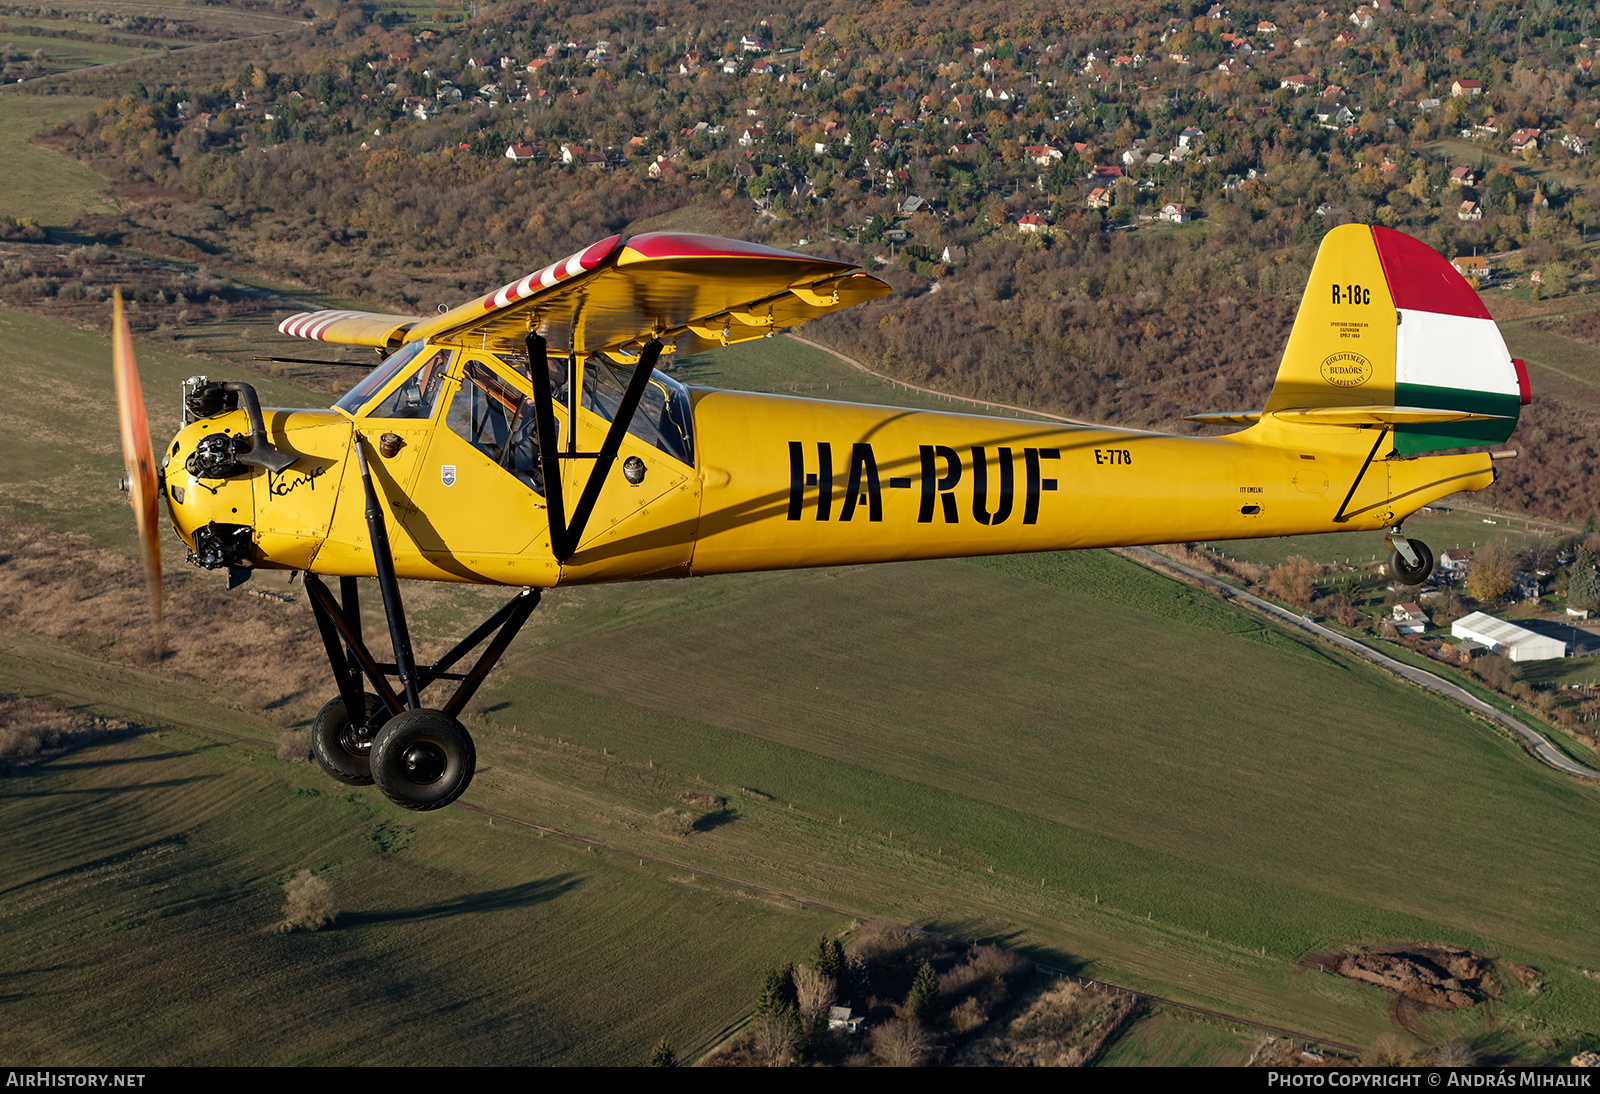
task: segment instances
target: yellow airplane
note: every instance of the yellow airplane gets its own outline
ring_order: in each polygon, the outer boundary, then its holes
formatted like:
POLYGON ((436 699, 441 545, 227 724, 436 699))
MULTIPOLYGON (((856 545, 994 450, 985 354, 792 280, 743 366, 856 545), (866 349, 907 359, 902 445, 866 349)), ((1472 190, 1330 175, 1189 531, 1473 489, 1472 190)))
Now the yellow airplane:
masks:
POLYGON ((1196 421, 1248 426, 1226 436, 1191 438, 687 387, 654 367, 663 353, 687 354, 759 337, 886 294, 889 286, 852 265, 715 237, 663 233, 605 240, 481 298, 431 318, 331 310, 291 316, 279 330, 323 342, 376 347, 384 360, 329 409, 262 410, 250 384, 186 381, 184 426, 158 459, 151 450, 130 343, 118 310, 115 352, 131 490, 153 587, 159 599, 158 495, 197 566, 227 569, 234 584, 258 567, 301 571, 340 692, 315 719, 312 750, 327 773, 349 784, 373 783, 403 807, 432 810, 458 798, 473 777, 475 748, 457 716, 548 589, 556 585, 957 556, 1361 530, 1385 533, 1400 580, 1419 584, 1433 572, 1433 552, 1399 530, 1404 518, 1444 494, 1487 487, 1495 478, 1488 446, 1507 440, 1529 395, 1525 369, 1511 358, 1476 294, 1441 256, 1412 238, 1380 227, 1340 226, 1323 241, 1268 402, 1260 413, 1194 415, 1196 421), (522 590, 435 665, 420 666, 411 652, 398 578, 501 584, 522 590), (394 658, 380 663, 361 635, 357 578, 377 578, 394 658), (425 707, 423 690, 445 679, 458 684, 449 699, 425 707), (465 673, 451 670, 481 645, 485 649, 465 673), (321 577, 341 579, 337 598, 321 577))

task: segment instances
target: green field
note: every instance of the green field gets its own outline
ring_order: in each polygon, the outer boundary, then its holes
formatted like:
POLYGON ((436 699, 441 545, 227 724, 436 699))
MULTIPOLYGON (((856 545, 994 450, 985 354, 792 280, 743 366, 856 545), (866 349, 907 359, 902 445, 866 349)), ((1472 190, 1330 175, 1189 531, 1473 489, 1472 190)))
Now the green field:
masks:
MULTIPOLYGON (((164 49, 164 44, 151 40, 140 44, 125 38, 115 41, 82 41, 48 35, 30 35, 0 31, 0 46, 32 54, 42 54, 41 63, 47 69, 54 72, 110 63, 152 54, 164 49)), ((45 30, 48 24, 30 20, 29 26, 45 30)))
POLYGON ((1118 1067, 1149 1066, 1173 1067, 1216 1066, 1240 1067, 1248 1063, 1261 1037, 1259 1031, 1230 1028, 1215 1020, 1200 1018, 1170 1009, 1161 1009, 1138 1020, 1124 1032, 1099 1062, 1101 1066, 1118 1067))
POLYGON ((29 96, 10 92, 0 95, 0 158, 6 165, 7 186, 0 188, 0 215, 29 219, 43 226, 65 225, 85 213, 110 213, 111 207, 99 196, 110 184, 87 164, 31 144, 32 136, 46 128, 77 117, 100 104, 100 99, 78 96, 29 96))
POLYGON ((802 954, 821 931, 838 931, 846 920, 610 852, 596 851, 459 810, 400 819, 375 792, 349 793, 312 769, 273 762, 266 750, 180 729, 149 729, 135 737, 82 750, 67 760, 7 777, 0 821, 13 838, 0 875, 8 951, 0 1059, 9 1064, 568 1064, 641 1063, 663 1035, 683 1053, 705 1048, 747 1011, 757 970, 780 954, 802 954), (345 913, 337 931, 280 934, 282 883, 305 867, 329 881, 345 913))
MULTIPOLYGON (((1504 1051, 1529 1055, 1538 1037, 1585 1042, 1600 1034, 1600 984, 1577 971, 1600 967, 1600 916, 1583 865, 1600 835, 1600 791, 1554 775, 1484 723, 1355 659, 1102 551, 559 590, 549 596, 482 695, 473 804, 625 849, 588 856, 583 845, 455 809, 419 818, 271 757, 275 732, 209 680, 103 666, 0 615, 0 680, 129 716, 143 731, 7 778, 0 818, 19 852, 0 865, 8 946, 31 957, 0 1003, 0 1056, 21 1062, 636 1062, 657 1036, 699 1046, 743 1012, 762 967, 804 957, 809 939, 848 920, 752 894, 757 885, 834 907, 1004 944, 1102 979, 1352 1045, 1390 1030, 1385 993, 1298 967, 1309 952, 1394 938, 1461 944, 1542 970, 1544 993, 1513 992, 1494 1007, 1504 1051), (349 927, 321 936, 268 935, 285 877, 306 866, 326 870, 351 917, 349 927), (649 820, 688 789, 726 796, 730 815, 686 839, 663 834, 649 820), (169 723, 173 718, 225 729, 233 738, 169 723)), ((0 311, 0 365, 13 380, 14 464, 0 474, 0 510, 128 550, 101 336, 0 311)), ((694 379, 751 386, 793 383, 884 386, 782 339, 684 368, 694 379)), ((1145 1021, 1106 1062, 1232 1062, 1251 1040, 1145 1021)), ((414 622, 424 641, 459 631, 462 609, 497 601, 487 590, 416 590, 414 622)), ((206 365, 140 349, 158 439, 175 425, 176 379, 206 365)), ((1477 1011, 1429 1019, 1439 1037, 1489 1037, 1477 1011)), ((326 400, 285 386, 264 392, 267 402, 326 400)))

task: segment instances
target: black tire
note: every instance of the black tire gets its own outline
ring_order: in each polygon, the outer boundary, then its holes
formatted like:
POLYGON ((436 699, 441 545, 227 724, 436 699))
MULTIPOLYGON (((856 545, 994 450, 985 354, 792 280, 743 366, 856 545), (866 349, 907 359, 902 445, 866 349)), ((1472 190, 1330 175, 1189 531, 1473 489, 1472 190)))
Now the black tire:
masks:
POLYGON ((365 694, 366 720, 365 733, 347 717, 344 700, 339 696, 331 700, 315 716, 311 736, 312 753, 318 764, 331 778, 348 785, 363 786, 374 783, 369 760, 372 741, 386 718, 386 709, 377 695, 365 694))
POLYGON ((1420 539, 1409 539, 1409 544, 1418 557, 1418 566, 1409 567, 1397 551, 1392 551, 1389 560, 1389 571, 1399 583, 1409 586, 1418 586, 1427 581, 1433 574, 1436 560, 1433 551, 1420 539))
POLYGON ((438 711, 423 709, 402 712, 387 722, 372 743, 371 770, 379 788, 394 803, 408 809, 420 811, 436 809, 452 803, 468 788, 475 771, 475 749, 470 736, 460 722, 438 711))

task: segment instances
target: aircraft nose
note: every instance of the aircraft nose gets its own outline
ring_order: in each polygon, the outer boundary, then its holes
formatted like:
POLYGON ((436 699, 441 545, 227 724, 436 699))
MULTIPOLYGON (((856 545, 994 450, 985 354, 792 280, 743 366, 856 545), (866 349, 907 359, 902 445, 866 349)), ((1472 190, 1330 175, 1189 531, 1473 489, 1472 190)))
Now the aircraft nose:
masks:
POLYGON ((231 548, 224 558, 210 541, 239 542, 238 530, 244 530, 243 541, 249 542, 248 531, 254 520, 252 475, 217 477, 218 469, 207 460, 208 446, 217 447, 214 437, 232 438, 203 421, 191 424, 179 433, 164 454, 161 480, 173 528, 190 550, 190 560, 206 567, 236 563, 231 548))

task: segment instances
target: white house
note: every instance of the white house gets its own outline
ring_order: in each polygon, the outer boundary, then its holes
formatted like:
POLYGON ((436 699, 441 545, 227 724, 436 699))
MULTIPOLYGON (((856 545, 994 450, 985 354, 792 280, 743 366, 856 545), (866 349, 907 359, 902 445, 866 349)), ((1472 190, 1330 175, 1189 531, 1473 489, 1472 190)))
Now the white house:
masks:
POLYGON ((1400 634, 1418 634, 1423 633, 1430 619, 1425 610, 1415 603, 1396 604, 1393 610, 1393 621, 1400 634))

